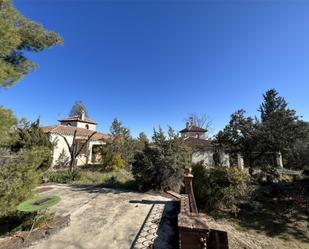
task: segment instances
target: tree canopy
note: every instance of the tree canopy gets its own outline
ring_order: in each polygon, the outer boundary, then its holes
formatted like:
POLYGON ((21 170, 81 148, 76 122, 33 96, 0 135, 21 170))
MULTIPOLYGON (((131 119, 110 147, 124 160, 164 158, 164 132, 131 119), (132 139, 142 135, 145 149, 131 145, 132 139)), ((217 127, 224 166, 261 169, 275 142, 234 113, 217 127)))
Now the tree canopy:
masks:
POLYGON ((115 149, 121 156, 125 162, 126 166, 130 166, 133 160, 134 155, 135 151, 135 145, 129 129, 129 128, 126 127, 122 125, 121 121, 115 118, 112 123, 110 130, 112 136, 115 149))
MULTIPOLYGON (((287 103, 283 97, 281 97, 275 89, 271 89, 263 95, 263 101, 259 108, 260 118, 245 117, 245 110, 239 110, 232 114, 229 124, 221 131, 217 134, 215 143, 219 146, 227 148, 233 153, 240 153, 244 156, 245 162, 252 167, 255 161, 264 157, 264 163, 274 162, 276 153, 280 152, 284 154, 290 154, 299 139, 303 137, 306 132, 304 124, 296 114, 295 110, 289 108, 287 103)), ((303 142, 302 146, 306 146, 303 142)))
POLYGON ((170 128, 167 137, 160 127, 159 131, 154 130, 151 144, 147 143, 145 144, 145 148, 141 151, 136 153, 134 159, 135 159, 132 165, 132 172, 136 180, 140 185, 141 188, 145 190, 149 189, 162 190, 166 190, 170 189, 178 191, 183 178, 184 168, 189 166, 191 164, 190 149, 184 144, 184 140, 170 128))
POLYGON ((17 120, 11 110, 4 109, 0 106, 0 182, 0 218, 11 214, 16 211, 16 206, 19 202, 32 195, 32 191, 40 182, 43 172, 47 170, 51 164, 52 154, 52 145, 49 140, 49 136, 42 131, 38 121, 31 123, 24 121, 19 125, 17 125, 17 120))
POLYGON ((84 103, 80 100, 79 100, 77 101, 76 101, 72 107, 70 112, 69 115, 70 117, 74 117, 76 116, 80 117, 84 112, 85 117, 89 117, 88 111, 84 103))
POLYGON ((24 76, 36 68, 36 64, 25 56, 24 52, 28 51, 33 52, 38 52, 51 47, 56 44, 62 44, 62 38, 56 33, 45 30, 43 26, 40 24, 24 17, 14 6, 11 0, 0 0, 0 87, 8 87, 14 84, 24 76))
POLYGON ((189 113, 185 119, 185 121, 189 123, 204 129, 208 130, 210 129, 212 125, 212 121, 207 114, 203 113, 189 113))
POLYGON ((9 138, 9 134, 12 128, 12 126, 17 124, 17 120, 15 116, 13 114, 12 110, 3 108, 4 107, 0 106, 0 145, 3 145, 7 143, 9 138))
POLYGON ((259 109, 261 115, 260 138, 263 143, 264 150, 272 152, 282 151, 283 152, 292 148, 297 139, 301 136, 302 132, 301 128, 298 124, 299 118, 296 114, 295 110, 288 108, 288 104, 283 97, 279 96, 278 92, 274 89, 272 89, 263 94, 263 101, 259 109))

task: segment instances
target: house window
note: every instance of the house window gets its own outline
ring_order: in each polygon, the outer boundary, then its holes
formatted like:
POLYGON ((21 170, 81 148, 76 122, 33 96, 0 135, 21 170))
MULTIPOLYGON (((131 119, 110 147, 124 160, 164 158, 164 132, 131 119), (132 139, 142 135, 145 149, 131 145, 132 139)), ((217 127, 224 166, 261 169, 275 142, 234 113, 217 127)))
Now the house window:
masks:
POLYGON ((89 125, 87 124, 85 125, 86 129, 89 129, 89 125))
POLYGON ((67 126, 71 126, 71 123, 67 123, 67 126))

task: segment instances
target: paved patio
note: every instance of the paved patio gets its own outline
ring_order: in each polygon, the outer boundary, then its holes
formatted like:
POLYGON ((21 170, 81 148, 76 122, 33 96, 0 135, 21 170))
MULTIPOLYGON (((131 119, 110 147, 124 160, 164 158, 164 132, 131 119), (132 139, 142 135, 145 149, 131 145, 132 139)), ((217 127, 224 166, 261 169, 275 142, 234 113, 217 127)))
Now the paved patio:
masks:
POLYGON ((175 206, 171 199, 157 195, 130 192, 101 188, 80 187, 65 185, 49 185, 40 187, 42 191, 41 195, 57 195, 62 198, 61 202, 50 209, 60 215, 70 215, 71 219, 70 225, 47 239, 39 241, 30 247, 32 249, 101 249, 129 249, 148 248, 149 245, 155 244, 155 248, 162 249, 166 249, 173 248, 171 241, 175 241, 176 233, 169 221, 169 216, 175 216, 175 206))

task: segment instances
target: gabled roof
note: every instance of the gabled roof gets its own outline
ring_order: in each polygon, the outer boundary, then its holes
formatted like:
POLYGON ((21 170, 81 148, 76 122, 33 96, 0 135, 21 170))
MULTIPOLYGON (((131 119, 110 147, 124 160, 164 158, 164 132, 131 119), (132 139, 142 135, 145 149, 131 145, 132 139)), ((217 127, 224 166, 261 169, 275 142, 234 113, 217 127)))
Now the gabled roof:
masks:
POLYGON ((82 118, 78 116, 73 116, 75 117, 69 117, 57 120, 60 122, 82 122, 92 124, 97 124, 96 122, 90 119, 85 117, 83 120, 82 118))
POLYGON ((180 131, 180 133, 191 132, 207 132, 207 130, 203 128, 193 125, 191 125, 189 126, 184 129, 180 131))
POLYGON ((213 147, 211 140, 202 139, 191 137, 189 137, 184 140, 185 145, 194 149, 208 149, 213 147))
MULTIPOLYGON (((83 128, 75 127, 71 126, 59 125, 55 125, 53 126, 48 126, 42 127, 42 130, 46 133, 56 134, 63 135, 69 135, 73 136, 76 129, 76 137, 84 139, 87 139, 94 131, 83 128)), ((110 140, 111 138, 111 136, 110 135, 99 132, 96 132, 91 138, 91 140, 110 140)))

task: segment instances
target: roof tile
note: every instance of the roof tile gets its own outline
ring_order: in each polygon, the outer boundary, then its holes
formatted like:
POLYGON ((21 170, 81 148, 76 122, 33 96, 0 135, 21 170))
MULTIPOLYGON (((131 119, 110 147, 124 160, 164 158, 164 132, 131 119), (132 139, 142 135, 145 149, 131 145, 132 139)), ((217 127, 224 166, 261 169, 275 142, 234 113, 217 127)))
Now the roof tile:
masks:
MULTIPOLYGON (((56 134, 63 135, 69 135, 73 136, 76 129, 77 132, 76 135, 78 137, 86 138, 91 135, 94 131, 83 128, 75 127, 71 126, 59 125, 55 125, 53 126, 48 126, 42 127, 43 131, 46 133, 56 134)), ((91 140, 110 140, 111 138, 111 136, 110 135, 99 132, 96 132, 91 138, 91 140)))

